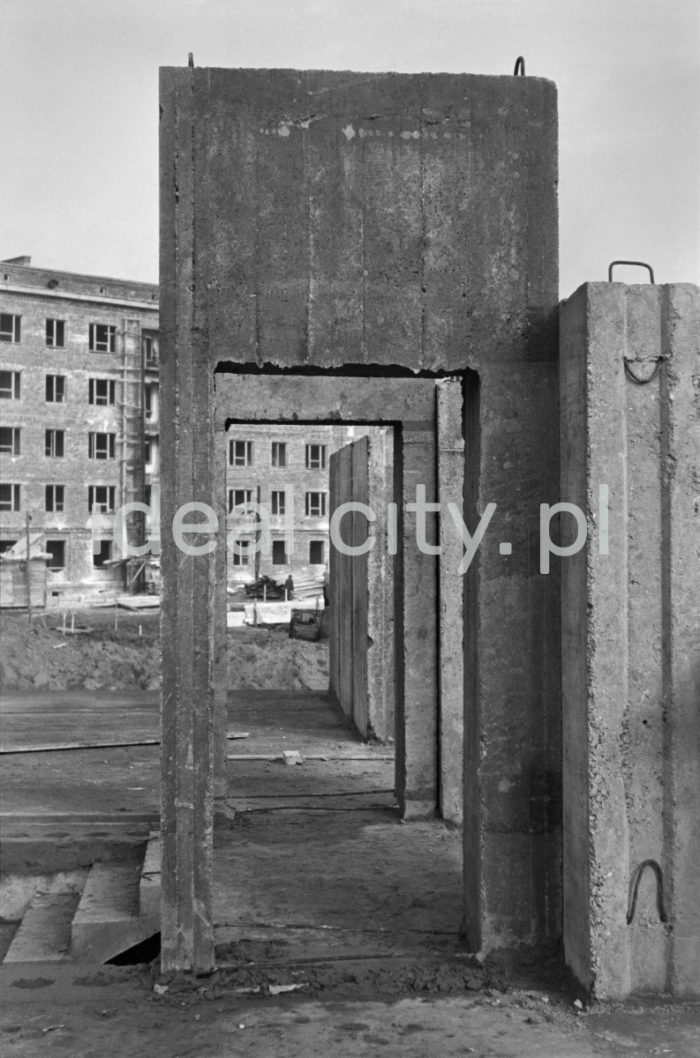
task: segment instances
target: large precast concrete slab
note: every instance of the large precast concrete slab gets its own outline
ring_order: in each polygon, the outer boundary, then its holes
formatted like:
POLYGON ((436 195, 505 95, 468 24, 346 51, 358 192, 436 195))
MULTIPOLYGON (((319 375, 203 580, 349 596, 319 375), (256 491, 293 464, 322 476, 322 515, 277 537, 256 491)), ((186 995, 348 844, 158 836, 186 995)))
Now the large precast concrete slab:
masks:
MULTIPOLYGON (((700 724, 700 361, 700 295, 692 285, 638 286, 587 284, 562 306, 561 404, 562 408, 562 497, 588 515, 588 546, 563 560, 564 820, 564 941, 567 961, 579 980, 600 997, 622 997, 637 992, 670 992, 676 995, 700 995, 700 724)), ((572 534, 573 515, 562 514, 572 534)))
MULTIPOLYGON (((169 969, 211 963, 211 805, 220 750, 212 732, 222 711, 222 532, 210 552, 211 532, 188 538, 204 550, 184 555, 169 532, 178 507, 210 501, 220 477, 213 413, 215 376, 229 375, 233 389, 246 373, 263 373, 280 380, 336 371, 360 382, 373 375, 474 375, 479 381, 478 439, 468 488, 477 522, 485 503, 496 502, 499 512, 481 549, 469 604, 474 621, 465 640, 465 902, 469 946, 475 949, 555 935, 559 929, 560 764, 557 578, 540 576, 537 564, 538 503, 556 498, 558 469, 557 386, 557 216, 556 89, 550 82, 533 78, 165 68, 161 73, 161 369, 163 396, 163 868, 163 963, 169 969)), ((430 678, 415 649, 404 655, 405 685, 397 688, 397 711, 405 687, 418 703, 397 755, 431 800, 438 752, 437 671, 430 678)), ((435 497, 435 467, 426 479, 425 444, 435 434, 421 423, 403 437, 403 488, 426 484, 429 500, 435 497)), ((425 562, 425 579, 406 600, 419 616, 413 626, 431 644, 437 627, 435 577, 425 562)))

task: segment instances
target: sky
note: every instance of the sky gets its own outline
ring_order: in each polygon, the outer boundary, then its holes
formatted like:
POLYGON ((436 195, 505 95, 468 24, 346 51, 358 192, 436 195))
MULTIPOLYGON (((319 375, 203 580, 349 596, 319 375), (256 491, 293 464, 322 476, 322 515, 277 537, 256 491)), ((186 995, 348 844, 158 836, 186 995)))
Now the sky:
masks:
MULTIPOLYGON (((700 282, 700 0, 167 0, 0 0, 0 58, 3 80, 0 132, 0 258, 29 254, 37 267, 158 282, 158 66, 185 66, 191 51, 198 66, 511 74, 517 55, 525 56, 526 74, 551 79, 558 85, 560 161, 560 294, 565 298, 583 282, 605 280, 611 259, 639 259, 652 264, 657 282, 700 282)), ((632 282, 647 281, 644 270, 619 269, 614 278, 632 282)))

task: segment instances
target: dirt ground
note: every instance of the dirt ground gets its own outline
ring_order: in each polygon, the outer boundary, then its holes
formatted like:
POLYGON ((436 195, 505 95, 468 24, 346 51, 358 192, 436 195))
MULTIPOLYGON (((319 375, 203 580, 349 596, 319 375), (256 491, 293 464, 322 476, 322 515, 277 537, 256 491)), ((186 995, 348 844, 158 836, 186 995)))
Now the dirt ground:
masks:
MULTIPOLYGON (((62 632, 62 615, 37 616, 30 621, 25 613, 4 612, 0 617, 0 691, 29 690, 103 690, 115 691, 129 689, 158 690, 160 683, 159 612, 132 612, 118 608, 79 611, 67 617, 66 634, 62 632)), ((289 639, 286 630, 244 627, 228 631, 229 685, 232 689, 284 687, 293 690, 325 690, 328 685, 328 640, 316 642, 289 639)))
POLYGON ((697 1004, 637 1003, 580 1010, 568 999, 534 991, 487 992, 454 996, 412 994, 391 999, 378 996, 312 998, 294 995, 236 994, 219 974, 198 981, 162 983, 149 971, 107 967, 93 974, 44 967, 38 972, 18 967, 10 974, 0 974, 0 1052, 4 1058, 37 1058, 41 1055, 69 1055, 73 1058, 240 1058, 377 1058, 575 1058, 697 1058, 700 1035, 700 1008, 697 1004))
MULTIPOLYGON (((42 1055, 182 1058, 376 1056, 419 1058, 474 1055, 483 1058, 697 1058, 700 1053, 700 1004, 651 1000, 589 1007, 565 987, 557 953, 521 968, 504 957, 479 961, 460 952, 456 941, 459 865, 452 848, 459 836, 439 822, 403 826, 394 809, 390 747, 364 746, 322 699, 289 692, 327 688, 327 644, 289 640, 284 630, 238 629, 229 631, 229 727, 249 734, 229 744, 228 793, 215 840, 218 972, 206 978, 159 976, 158 966, 90 968, 55 964, 0 966, 0 1056, 32 1058, 42 1055), (269 757, 291 747, 305 753, 304 767, 289 768, 269 757)), ((62 636, 59 617, 29 622, 26 615, 2 615, 0 671, 3 692, 18 691, 15 723, 17 740, 27 742, 34 712, 35 738, 45 741, 48 715, 53 739, 107 734, 120 726, 145 736, 157 733, 158 617, 152 613, 93 611, 76 615, 76 625, 90 630, 62 636)), ((4 811, 64 814, 98 811, 114 817, 158 814, 158 746, 147 746, 8 756, 3 763, 4 811)), ((49 830, 36 834, 37 848, 51 843, 49 830)))

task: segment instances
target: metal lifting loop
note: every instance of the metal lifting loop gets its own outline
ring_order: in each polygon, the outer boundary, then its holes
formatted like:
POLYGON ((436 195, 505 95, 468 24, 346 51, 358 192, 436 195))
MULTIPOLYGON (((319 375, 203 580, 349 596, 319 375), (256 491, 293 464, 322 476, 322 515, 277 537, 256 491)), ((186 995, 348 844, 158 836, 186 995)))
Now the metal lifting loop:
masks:
POLYGON ((608 269, 608 282, 612 282, 613 268, 618 265, 637 266, 647 269, 649 273, 651 285, 655 283, 653 268, 648 264, 642 261, 622 260, 615 260, 610 263, 608 269))
POLYGON ((630 891, 626 921, 628 925, 632 922, 635 914, 638 891, 642 875, 647 867, 651 868, 656 876, 657 886, 657 907, 659 918, 662 923, 668 922, 668 918, 664 904, 663 879, 662 870, 658 862, 652 859, 648 859, 640 863, 634 872, 630 881, 630 891))
POLYGON ((518 56, 515 63, 514 72, 514 76, 518 76, 518 74, 525 77, 525 60, 523 56, 518 56))
POLYGON ((657 358, 653 369, 651 373, 648 377, 641 377, 635 374, 631 366, 632 361, 623 356, 624 367, 625 373, 629 380, 638 385, 645 385, 653 381, 657 376, 660 370, 662 362, 665 358, 662 356, 657 358))

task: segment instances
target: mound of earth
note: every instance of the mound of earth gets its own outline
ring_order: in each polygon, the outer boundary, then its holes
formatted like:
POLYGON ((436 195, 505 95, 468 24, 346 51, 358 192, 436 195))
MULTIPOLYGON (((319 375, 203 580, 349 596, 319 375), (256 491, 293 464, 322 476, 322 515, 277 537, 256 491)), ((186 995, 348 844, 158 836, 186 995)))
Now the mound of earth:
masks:
MULTIPOLYGON (((64 633, 61 617, 41 616, 29 621, 25 613, 2 613, 0 632, 0 690, 128 689, 157 690, 160 685, 160 654, 158 614, 94 610, 82 612, 67 622, 64 633)), ((325 690, 328 685, 328 641, 310 642, 289 638, 285 629, 281 630, 243 627, 228 632, 229 688, 262 689, 325 690)))

